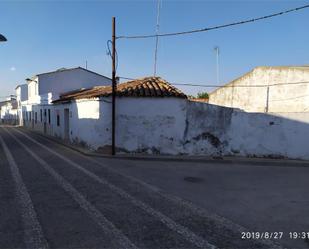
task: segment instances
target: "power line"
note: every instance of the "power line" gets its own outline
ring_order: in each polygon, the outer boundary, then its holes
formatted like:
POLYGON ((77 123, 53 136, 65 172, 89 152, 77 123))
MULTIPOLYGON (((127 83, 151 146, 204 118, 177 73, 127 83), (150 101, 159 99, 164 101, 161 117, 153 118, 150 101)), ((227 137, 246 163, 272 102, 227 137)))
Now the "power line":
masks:
POLYGON ((303 95, 301 96, 293 97, 289 98, 281 99, 270 100, 269 102, 285 101, 288 101, 297 99, 309 97, 309 95, 303 95))
MULTIPOLYGON (((200 84, 186 83, 168 82, 173 85, 185 86, 200 87, 211 88, 215 87, 222 88, 238 88, 236 87, 244 88, 248 88, 253 87, 251 88, 268 87, 284 85, 290 85, 305 84, 309 84, 309 81, 302 81, 298 82, 284 82, 266 85, 229 85, 231 84, 223 85, 210 85, 200 84)), ((130 80, 140 80, 138 79, 131 78, 127 77, 124 77, 120 76, 119 78, 121 79, 130 80)))
POLYGON ((227 88, 238 88, 236 87, 244 88, 248 88, 253 87, 251 88, 267 87, 283 85, 287 85, 304 84, 309 84, 309 81, 304 81, 306 82, 297 82, 279 83, 267 85, 207 85, 197 84, 193 84, 187 83, 189 84, 183 83, 172 83, 171 81, 171 84, 176 85, 191 86, 204 87, 208 88, 212 87, 227 88))
POLYGON ((190 34, 194 33, 210 31, 212 30, 224 28, 232 26, 240 25, 248 23, 262 20, 274 17, 292 12, 298 11, 309 7, 309 4, 299 7, 280 12, 260 17, 231 23, 222 25, 215 26, 207 28, 198 29, 194 30, 178 32, 170 33, 157 34, 145 35, 124 36, 119 36, 115 38, 117 39, 140 39, 149 38, 160 37, 173 36, 190 34))

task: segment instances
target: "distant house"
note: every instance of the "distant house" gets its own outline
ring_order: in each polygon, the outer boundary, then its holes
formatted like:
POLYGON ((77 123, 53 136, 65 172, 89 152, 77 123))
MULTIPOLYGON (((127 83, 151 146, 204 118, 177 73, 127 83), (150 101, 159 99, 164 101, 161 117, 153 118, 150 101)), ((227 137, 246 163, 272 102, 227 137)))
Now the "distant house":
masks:
POLYGON ((278 66, 274 67, 257 67, 250 72, 231 82, 217 89, 209 94, 209 103, 222 106, 237 108, 239 108, 247 112, 305 112, 309 111, 309 66, 278 66))
POLYGON ((0 123, 4 124, 8 124, 15 125, 18 123, 18 117, 17 106, 17 102, 15 97, 11 96, 11 97, 4 101, 0 102, 0 123))
MULTIPOLYGON (((179 139, 183 137, 184 115, 186 108, 186 102, 187 96, 164 80, 158 77, 148 77, 123 83, 117 85, 116 100, 116 144, 118 151, 129 152, 145 152, 148 150, 152 153, 166 153, 177 150, 176 145, 179 139)), ((111 99, 112 90, 111 86, 100 86, 91 88, 75 91, 62 94, 58 100, 53 101, 55 113, 57 114, 57 119, 54 125, 54 135, 78 144, 86 146, 93 149, 109 152, 111 144, 111 130, 112 116, 111 112, 112 108, 111 99)))
POLYGON ((111 79, 105 76, 101 75, 97 73, 81 67, 65 69, 67 68, 62 68, 55 71, 38 74, 30 78, 26 79, 28 86, 28 98, 29 104, 48 104, 55 100, 59 98, 62 93, 78 89, 92 87, 96 85, 111 85, 111 79))
POLYGON ((44 130, 45 133, 53 133, 53 129, 52 122, 57 118, 57 114, 53 112, 52 101, 58 99, 60 95, 66 92, 74 90, 87 88, 99 85, 104 86, 111 85, 111 79, 107 77, 81 67, 65 69, 65 68, 50 72, 38 74, 25 80, 27 81, 28 95, 27 102, 22 105, 22 115, 24 118, 24 125, 37 130, 44 130))

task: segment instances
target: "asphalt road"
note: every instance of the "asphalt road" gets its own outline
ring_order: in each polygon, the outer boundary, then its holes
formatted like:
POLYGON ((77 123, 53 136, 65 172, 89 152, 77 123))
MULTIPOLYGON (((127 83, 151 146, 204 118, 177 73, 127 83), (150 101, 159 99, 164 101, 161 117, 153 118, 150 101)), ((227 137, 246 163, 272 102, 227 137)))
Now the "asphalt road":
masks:
MULTIPOLYGON (((246 185, 232 182, 236 174, 246 175, 255 187, 263 173, 258 171, 264 167, 254 167, 253 171, 247 167, 242 170, 238 168, 234 171, 226 166, 210 165, 203 165, 196 163, 150 162, 88 157, 31 132, 11 127, 0 127, 0 248, 276 248, 280 240, 242 239, 242 232, 255 231, 252 229, 262 227, 256 225, 263 216, 257 212, 253 202, 254 198, 259 201, 258 196, 249 196, 246 208, 237 205, 241 197, 236 196, 246 185), (233 193, 228 187, 239 187, 233 193), (243 218, 239 219, 239 213, 243 213, 243 218), (253 212, 247 207, 252 205, 253 212), (246 217, 252 215, 257 217, 246 217)), ((306 247, 306 242, 297 240, 295 246, 306 247)), ((302 167, 302 180, 307 169, 302 167)), ((270 232, 275 232, 274 227, 269 227, 270 232)), ((275 167, 281 172, 286 168, 275 167)), ((264 192, 266 202, 269 196, 264 192)), ((283 243, 292 244, 291 240, 283 243)), ((289 190, 288 181, 285 185, 289 190)), ((307 210, 306 204, 303 211, 307 210)))

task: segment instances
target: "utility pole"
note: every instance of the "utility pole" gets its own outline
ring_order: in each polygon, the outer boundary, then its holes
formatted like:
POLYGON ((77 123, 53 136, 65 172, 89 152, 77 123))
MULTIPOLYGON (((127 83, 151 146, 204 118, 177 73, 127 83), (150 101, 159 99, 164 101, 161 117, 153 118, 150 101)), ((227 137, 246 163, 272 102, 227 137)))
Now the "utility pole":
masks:
POLYGON ((219 47, 217 46, 213 48, 215 49, 214 50, 216 54, 216 71, 217 81, 217 85, 219 85, 219 47))
POLYGON ((116 30, 115 17, 112 17, 112 155, 115 155, 116 152, 115 147, 115 135, 116 129, 115 131, 116 121, 115 111, 116 107, 116 83, 116 69, 115 65, 116 53, 116 30))

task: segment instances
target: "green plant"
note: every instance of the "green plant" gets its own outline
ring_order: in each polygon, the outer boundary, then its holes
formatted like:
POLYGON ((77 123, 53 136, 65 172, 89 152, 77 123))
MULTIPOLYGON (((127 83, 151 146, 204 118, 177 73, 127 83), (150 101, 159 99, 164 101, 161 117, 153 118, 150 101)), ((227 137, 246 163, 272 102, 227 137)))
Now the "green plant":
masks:
POLYGON ((197 98, 199 98, 208 99, 209 97, 208 93, 206 92, 200 92, 197 94, 197 98))

